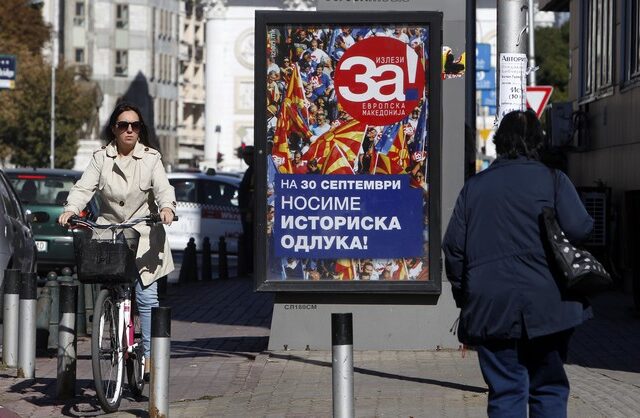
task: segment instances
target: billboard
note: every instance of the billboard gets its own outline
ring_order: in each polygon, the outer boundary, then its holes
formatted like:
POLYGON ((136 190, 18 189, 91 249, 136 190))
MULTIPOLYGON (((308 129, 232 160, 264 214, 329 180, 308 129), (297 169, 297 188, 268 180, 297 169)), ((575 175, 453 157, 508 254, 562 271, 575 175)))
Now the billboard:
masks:
POLYGON ((256 108, 255 116, 257 233, 255 239, 257 276, 256 289, 268 291, 287 291, 440 293, 440 227, 439 223, 441 115, 441 13, 354 13, 257 11, 256 16, 256 45, 255 102, 265 104, 256 108))

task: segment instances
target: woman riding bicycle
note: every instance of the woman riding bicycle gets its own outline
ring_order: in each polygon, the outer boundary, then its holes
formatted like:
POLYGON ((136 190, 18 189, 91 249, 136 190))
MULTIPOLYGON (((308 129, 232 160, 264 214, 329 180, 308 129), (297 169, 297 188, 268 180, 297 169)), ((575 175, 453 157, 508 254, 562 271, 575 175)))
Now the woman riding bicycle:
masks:
MULTIPOLYGON (((101 212, 97 224, 117 223, 159 212, 162 223, 170 225, 174 218, 176 203, 174 188, 169 184, 161 159, 160 153, 150 146, 147 130, 140 111, 136 106, 126 103, 119 103, 111 114, 107 134, 108 144, 93 153, 92 160, 82 176, 72 188, 64 205, 64 210, 58 219, 59 225, 66 226, 71 216, 79 214, 96 192, 101 212)), ((143 222, 133 227, 139 235, 136 260, 139 276, 135 282, 135 292, 140 318, 145 357, 145 379, 149 370, 150 348, 151 309, 159 305, 157 293, 157 280, 171 272, 174 266, 169 246, 163 226, 158 224, 150 226, 143 222)))

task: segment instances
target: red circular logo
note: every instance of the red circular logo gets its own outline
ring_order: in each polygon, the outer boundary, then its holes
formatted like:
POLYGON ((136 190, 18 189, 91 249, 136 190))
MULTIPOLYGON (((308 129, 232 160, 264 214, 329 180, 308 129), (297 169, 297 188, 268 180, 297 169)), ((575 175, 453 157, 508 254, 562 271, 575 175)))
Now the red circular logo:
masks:
POLYGON ((425 84, 425 74, 424 67, 416 51, 402 41, 388 37, 371 37, 357 42, 344 53, 337 65, 334 76, 334 84, 339 103, 351 116, 359 121, 376 126, 393 124, 405 118, 418 104, 423 95, 425 84))

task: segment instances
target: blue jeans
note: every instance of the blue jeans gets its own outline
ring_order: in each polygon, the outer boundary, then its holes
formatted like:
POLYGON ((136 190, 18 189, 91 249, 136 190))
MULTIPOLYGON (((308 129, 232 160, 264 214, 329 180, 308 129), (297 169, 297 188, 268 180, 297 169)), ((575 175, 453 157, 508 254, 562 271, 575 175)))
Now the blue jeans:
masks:
POLYGON ((488 414, 490 418, 527 417, 527 408, 530 418, 566 418, 569 389, 569 382, 564 370, 563 362, 566 356, 570 332, 563 332, 531 339, 489 341, 477 347, 480 366, 485 381, 489 387, 488 414))
POLYGON ((157 281, 147 286, 143 286, 141 279, 136 280, 135 294, 141 325, 142 338, 144 347, 144 353, 146 360, 150 359, 151 347, 151 340, 150 331, 151 325, 151 308, 159 306, 157 290, 157 281))

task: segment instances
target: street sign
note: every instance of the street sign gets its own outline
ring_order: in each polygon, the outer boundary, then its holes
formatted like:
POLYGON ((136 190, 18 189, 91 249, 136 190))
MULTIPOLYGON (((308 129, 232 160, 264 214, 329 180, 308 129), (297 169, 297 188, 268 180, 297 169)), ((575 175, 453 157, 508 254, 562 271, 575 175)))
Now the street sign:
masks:
POLYGON ((487 43, 478 43, 476 46, 476 71, 489 71, 491 67, 491 45, 487 43))
POLYGON ((527 107, 535 111, 538 118, 540 118, 550 98, 553 91, 553 86, 528 86, 526 89, 527 107))
POLYGON ((16 70, 16 55, 0 55, 0 89, 11 89, 15 88, 16 70))
POLYGON ((476 71, 476 90, 495 90, 496 82, 496 75, 495 68, 492 68, 488 71, 476 71))
POLYGON ((482 90, 481 93, 481 105, 484 106, 496 106, 497 101, 496 92, 495 90, 482 90))

